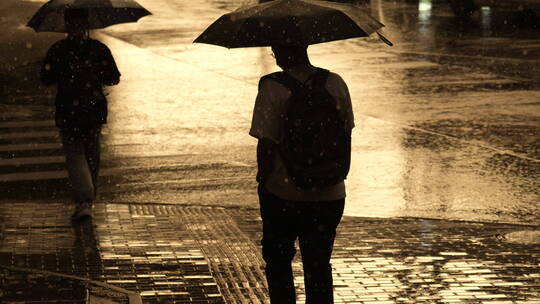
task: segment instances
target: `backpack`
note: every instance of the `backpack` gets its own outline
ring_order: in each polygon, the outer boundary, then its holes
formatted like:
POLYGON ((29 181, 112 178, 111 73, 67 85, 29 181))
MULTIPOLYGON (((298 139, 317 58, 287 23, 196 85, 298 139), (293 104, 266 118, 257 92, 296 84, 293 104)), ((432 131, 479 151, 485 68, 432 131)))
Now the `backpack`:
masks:
POLYGON ((336 108, 336 100, 327 92, 325 85, 330 71, 318 68, 312 76, 312 81, 310 85, 304 84, 288 74, 281 72, 270 74, 269 77, 289 88, 291 92, 291 96, 288 101, 282 123, 283 131, 283 137, 279 144, 279 152, 284 162, 288 174, 296 186, 302 189, 318 189, 337 184, 345 179, 349 171, 350 165, 350 131, 336 108))

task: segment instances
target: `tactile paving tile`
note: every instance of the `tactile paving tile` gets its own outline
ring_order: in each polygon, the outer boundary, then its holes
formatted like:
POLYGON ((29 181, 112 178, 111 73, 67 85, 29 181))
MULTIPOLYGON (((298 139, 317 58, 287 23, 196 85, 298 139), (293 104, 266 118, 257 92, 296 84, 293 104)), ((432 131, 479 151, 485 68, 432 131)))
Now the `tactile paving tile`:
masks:
MULTIPOLYGON (((91 225, 72 226, 68 224, 70 208, 62 204, 17 203, 0 205, 1 231, 0 261, 4 264, 41 269, 83 276, 113 284, 141 294, 145 303, 268 303, 267 292, 259 243, 261 223, 257 209, 224 208, 150 204, 97 204, 94 211, 94 219, 91 225)), ((538 231, 540 227, 421 219, 388 219, 344 217, 339 229, 333 256, 333 261, 336 303, 401 303, 405 304, 440 303, 540 303, 540 249, 539 244, 511 241, 505 237, 509 232, 538 231)), ((301 264, 297 256, 293 266, 300 302, 304 300, 301 264)))

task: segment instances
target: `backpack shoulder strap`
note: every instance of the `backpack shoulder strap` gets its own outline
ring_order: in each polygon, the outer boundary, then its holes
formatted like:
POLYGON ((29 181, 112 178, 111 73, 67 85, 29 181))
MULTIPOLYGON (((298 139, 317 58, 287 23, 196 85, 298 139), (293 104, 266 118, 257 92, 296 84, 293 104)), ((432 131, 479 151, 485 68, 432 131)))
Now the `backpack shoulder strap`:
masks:
POLYGON ((303 84, 295 78, 292 76, 284 72, 275 72, 262 77, 259 83, 259 89, 263 80, 267 79, 271 79, 283 85, 292 91, 296 91, 299 89, 305 88, 304 84, 303 84))
POLYGON ((278 74, 282 72, 273 72, 275 73, 268 74, 260 78, 258 85, 259 90, 261 89, 261 85, 264 81, 265 80, 270 79, 274 79, 278 78, 278 74))
POLYGON ((317 68, 317 70, 314 75, 312 83, 313 83, 313 87, 324 87, 324 85, 325 85, 330 72, 330 71, 325 69, 319 68, 317 68))
MULTIPOLYGON (((287 73, 283 72, 275 72, 262 77, 259 82, 259 89, 263 81, 267 79, 271 79, 283 85, 292 91, 295 91, 299 89, 305 89, 306 85, 287 73)), ((318 67, 313 76, 312 85, 314 87, 321 86, 325 85, 329 74, 329 70, 323 69, 318 67)))
POLYGON ((304 84, 289 74, 284 72, 281 72, 276 80, 277 81, 288 88, 292 91, 298 91, 296 90, 301 89, 305 88, 304 84))

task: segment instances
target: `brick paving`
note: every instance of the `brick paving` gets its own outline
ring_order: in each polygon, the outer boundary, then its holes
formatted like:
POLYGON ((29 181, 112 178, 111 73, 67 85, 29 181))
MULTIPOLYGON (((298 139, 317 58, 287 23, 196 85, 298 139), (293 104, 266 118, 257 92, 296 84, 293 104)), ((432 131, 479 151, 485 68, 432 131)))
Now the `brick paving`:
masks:
MULTIPOLYGON (((96 204, 94 220, 74 225, 68 221, 72 206, 61 203, 20 202, 0 205, 0 283, 0 303, 98 303, 87 299, 108 298, 109 303, 127 303, 127 296, 72 279, 17 271, 10 267, 22 267, 76 276, 123 288, 141 295, 143 303, 268 303, 259 245, 260 221, 257 209, 224 208, 150 204, 96 204)), ((388 219, 345 217, 341 224, 333 256, 336 303, 492 303, 540 303, 540 248, 537 235, 540 227, 419 219, 388 219)), ((301 262, 297 258, 293 264, 301 303, 303 299, 301 262)))

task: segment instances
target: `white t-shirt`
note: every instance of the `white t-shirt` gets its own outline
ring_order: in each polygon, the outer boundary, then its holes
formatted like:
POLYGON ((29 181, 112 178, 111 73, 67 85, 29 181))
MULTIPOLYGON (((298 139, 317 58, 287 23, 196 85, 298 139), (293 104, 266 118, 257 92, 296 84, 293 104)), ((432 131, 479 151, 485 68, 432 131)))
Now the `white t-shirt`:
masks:
MULTIPOLYGON (((279 144, 283 131, 281 124, 287 108, 286 104, 291 94, 289 89, 276 81, 271 79, 267 79, 262 82, 257 96, 253 113, 251 128, 249 134, 257 139, 267 138, 279 144)), ((278 153, 275 153, 274 169, 267 181, 265 186, 268 191, 280 198, 295 201, 328 201, 342 199, 346 197, 344 181, 322 189, 310 190, 306 190, 296 187, 288 175, 284 164, 278 153)), ((334 73, 329 73, 325 87, 336 102, 336 106, 345 123, 352 129, 354 126, 354 119, 350 95, 346 84, 340 76, 334 73)))

